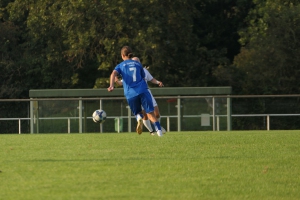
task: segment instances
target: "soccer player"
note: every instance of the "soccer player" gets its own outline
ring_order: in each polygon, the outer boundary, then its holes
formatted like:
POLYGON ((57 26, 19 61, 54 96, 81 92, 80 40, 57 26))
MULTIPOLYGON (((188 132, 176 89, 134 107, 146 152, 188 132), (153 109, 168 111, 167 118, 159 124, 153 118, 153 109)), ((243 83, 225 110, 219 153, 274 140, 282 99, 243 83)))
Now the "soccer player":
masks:
POLYGON ((121 75, 123 79, 124 96, 126 97, 128 103, 131 110, 135 116, 138 122, 136 130, 138 134, 142 134, 143 122, 143 117, 141 105, 142 105, 148 115, 149 119, 157 126, 157 136, 163 136, 161 128, 160 123, 156 118, 154 114, 154 109, 151 94, 149 93, 147 84, 144 79, 145 77, 145 73, 142 66, 139 62, 132 60, 133 54, 131 48, 128 46, 124 46, 121 50, 121 56, 124 62, 119 63, 112 72, 110 76, 110 86, 107 88, 110 93, 114 90, 115 76, 121 75))
MULTIPOLYGON (((146 78, 144 78, 146 82, 148 81, 159 85, 159 87, 163 87, 164 86, 162 82, 155 79, 150 73, 147 69, 148 68, 144 67, 145 77, 146 78)), ((149 130, 150 134, 151 135, 155 135, 154 131, 151 125, 151 123, 143 108, 143 123, 145 127, 149 130)), ((150 94, 151 94, 152 99, 154 108, 154 112, 155 116, 160 123, 160 114, 159 109, 157 103, 152 94, 150 90, 151 89, 148 89, 150 94)), ((120 85, 122 85, 122 80, 119 80, 116 76, 115 82, 120 85)), ((133 57, 132 60, 135 60, 141 63, 138 57, 133 57)), ((167 132, 166 131, 161 125, 161 129, 163 134, 167 132)), ((155 124, 153 123, 156 131, 157 129, 157 128, 155 124)))

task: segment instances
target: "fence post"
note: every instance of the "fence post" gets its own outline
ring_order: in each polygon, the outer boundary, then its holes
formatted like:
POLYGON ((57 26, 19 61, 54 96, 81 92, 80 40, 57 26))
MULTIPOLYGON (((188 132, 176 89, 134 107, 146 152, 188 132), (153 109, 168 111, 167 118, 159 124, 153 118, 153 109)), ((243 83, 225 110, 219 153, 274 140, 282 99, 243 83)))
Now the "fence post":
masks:
POLYGON ((68 134, 70 134, 70 118, 68 118, 68 134))
POLYGON ((231 131, 232 127, 231 118, 231 98, 227 98, 227 131, 231 131))
POLYGON ((270 128, 270 115, 267 115, 267 129, 269 132, 270 128))
POLYGON ((217 131, 220 131, 220 118, 217 114, 217 131))
POLYGON ((79 133, 82 133, 82 116, 83 118, 82 111, 82 101, 80 96, 79 101, 79 133))
POLYGON ((34 132, 34 114, 33 109, 34 109, 33 105, 33 101, 31 99, 30 104, 30 133, 33 134, 34 132))
POLYGON ((182 99, 178 98, 181 96, 178 96, 177 101, 177 117, 178 131, 179 133, 181 130, 181 101, 180 100, 182 99))
MULTIPOLYGON (((115 118, 117 119, 117 132, 120 133, 120 117, 115 118)), ((116 123, 115 126, 116 128, 116 123)))
POLYGON ((212 101, 213 109, 212 107, 213 111, 212 109, 213 113, 213 131, 215 131, 216 124, 215 119, 215 97, 212 97, 212 101))
POLYGON ((167 120, 167 131, 170 132, 170 117, 168 115, 167 120))
POLYGON ((131 111, 129 106, 126 106, 126 107, 128 110, 128 132, 131 132, 131 111))
POLYGON ((21 119, 18 120, 19 126, 19 134, 21 134, 21 119))

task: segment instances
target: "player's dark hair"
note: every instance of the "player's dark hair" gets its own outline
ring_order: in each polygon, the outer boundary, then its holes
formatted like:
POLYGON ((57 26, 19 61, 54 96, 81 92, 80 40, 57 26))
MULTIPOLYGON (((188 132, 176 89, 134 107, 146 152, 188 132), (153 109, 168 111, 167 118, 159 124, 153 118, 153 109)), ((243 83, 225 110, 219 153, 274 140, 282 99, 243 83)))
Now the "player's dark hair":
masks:
POLYGON ((124 46, 121 50, 121 55, 128 56, 126 57, 132 58, 133 56, 132 49, 128 46, 124 46))

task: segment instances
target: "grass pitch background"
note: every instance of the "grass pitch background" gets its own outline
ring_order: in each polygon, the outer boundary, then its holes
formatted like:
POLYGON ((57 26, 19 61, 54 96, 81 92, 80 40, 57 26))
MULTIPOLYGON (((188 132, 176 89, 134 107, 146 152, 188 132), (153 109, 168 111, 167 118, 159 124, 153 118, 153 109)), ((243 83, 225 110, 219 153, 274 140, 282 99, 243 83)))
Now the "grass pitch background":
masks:
POLYGON ((229 132, 171 132, 161 138, 144 133, 140 136, 134 133, 90 134, 50 134, 0 135, 0 185, 1 191, 0 199, 114 199, 273 199, 300 199, 300 131, 233 131, 229 132))

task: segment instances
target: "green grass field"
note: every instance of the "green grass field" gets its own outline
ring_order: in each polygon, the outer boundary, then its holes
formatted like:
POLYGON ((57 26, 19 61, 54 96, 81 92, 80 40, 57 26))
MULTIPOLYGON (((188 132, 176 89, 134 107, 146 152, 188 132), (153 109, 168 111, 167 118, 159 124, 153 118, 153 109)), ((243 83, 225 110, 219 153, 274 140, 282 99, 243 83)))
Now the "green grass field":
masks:
POLYGON ((140 136, 135 133, 89 134, 52 134, 0 135, 0 199, 23 199, 113 199, 204 199, 288 199, 300 199, 300 131, 234 131, 230 132, 171 132, 161 138, 144 133, 140 136))

